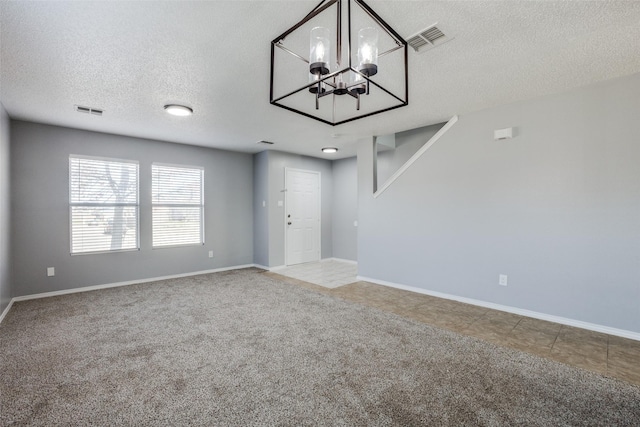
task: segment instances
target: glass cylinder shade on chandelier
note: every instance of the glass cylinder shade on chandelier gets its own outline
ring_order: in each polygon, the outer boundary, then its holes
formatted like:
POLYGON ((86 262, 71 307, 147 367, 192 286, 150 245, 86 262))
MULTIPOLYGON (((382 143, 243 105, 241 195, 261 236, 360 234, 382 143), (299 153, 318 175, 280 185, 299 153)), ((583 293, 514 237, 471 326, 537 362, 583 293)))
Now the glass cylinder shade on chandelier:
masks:
POLYGON ((376 74, 378 70, 378 33, 377 29, 370 27, 359 30, 358 35, 358 71, 367 76, 372 76, 376 74))
POLYGON ((310 73, 317 76, 328 74, 330 69, 329 66, 329 60, 331 56, 330 41, 329 42, 330 33, 328 28, 322 27, 315 27, 311 30, 310 43, 310 57, 309 61, 310 73))

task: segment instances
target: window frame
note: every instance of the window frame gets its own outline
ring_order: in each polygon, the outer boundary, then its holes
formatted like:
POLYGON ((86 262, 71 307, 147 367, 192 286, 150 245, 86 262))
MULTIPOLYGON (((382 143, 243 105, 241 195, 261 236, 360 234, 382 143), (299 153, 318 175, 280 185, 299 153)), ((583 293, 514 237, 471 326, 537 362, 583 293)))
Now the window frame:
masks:
POLYGON ((160 162, 152 162, 151 167, 151 189, 150 193, 151 203, 151 250, 158 250, 176 248, 189 247, 204 246, 206 241, 205 232, 205 200, 204 196, 205 168, 201 166, 193 165, 176 164, 160 162), (154 242, 154 207, 179 208, 189 208, 200 207, 200 242, 196 243, 173 244, 156 246, 154 242), (163 167, 200 170, 200 205, 179 203, 158 203, 154 202, 153 192, 154 182, 154 167, 163 167))
POLYGON ((68 158, 68 185, 69 191, 68 195, 69 209, 69 251, 71 256, 93 255, 100 254, 140 251, 140 162, 136 160, 115 158, 108 157, 70 154, 68 158), (113 250, 103 250, 93 251, 73 252, 73 207, 126 207, 134 207, 136 211, 136 221, 135 248, 128 248, 113 250), (101 203, 91 202, 87 203, 79 202, 72 202, 72 159, 89 160, 134 164, 136 167, 136 199, 135 203, 101 203))

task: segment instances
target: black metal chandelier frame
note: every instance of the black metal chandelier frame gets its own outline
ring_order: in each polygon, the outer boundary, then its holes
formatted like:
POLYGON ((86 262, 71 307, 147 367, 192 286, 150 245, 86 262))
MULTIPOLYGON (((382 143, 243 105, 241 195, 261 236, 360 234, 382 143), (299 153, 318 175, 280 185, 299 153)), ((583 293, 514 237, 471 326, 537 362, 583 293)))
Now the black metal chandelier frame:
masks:
POLYGON ((347 0, 347 50, 348 66, 340 70, 340 63, 342 56, 342 0, 322 0, 315 8, 300 21, 271 42, 270 104, 274 105, 333 126, 342 124, 388 111, 408 105, 408 55, 407 42, 373 10, 362 0, 347 0), (309 64, 310 60, 286 47, 283 43, 285 38, 312 19, 335 4, 337 8, 337 28, 336 41, 338 70, 332 72, 328 71, 318 74, 318 79, 281 96, 274 97, 275 61, 275 49, 278 48, 300 60, 309 64), (378 58, 403 48, 404 66, 404 98, 393 93, 374 81, 370 78, 374 73, 360 72, 352 63, 352 50, 351 5, 353 1, 393 39, 395 46, 377 55, 378 58), (336 96, 348 95, 356 99, 356 110, 360 111, 360 95, 369 95, 371 84, 400 102, 395 105, 341 120, 335 121, 335 110, 336 96), (315 95, 315 108, 319 110, 319 99, 329 95, 333 95, 333 122, 284 104, 280 102, 291 96, 306 90, 315 95), (335 76, 352 72, 362 77, 363 81, 350 84, 339 84, 334 81, 335 76), (327 91, 322 85, 332 88, 327 91))

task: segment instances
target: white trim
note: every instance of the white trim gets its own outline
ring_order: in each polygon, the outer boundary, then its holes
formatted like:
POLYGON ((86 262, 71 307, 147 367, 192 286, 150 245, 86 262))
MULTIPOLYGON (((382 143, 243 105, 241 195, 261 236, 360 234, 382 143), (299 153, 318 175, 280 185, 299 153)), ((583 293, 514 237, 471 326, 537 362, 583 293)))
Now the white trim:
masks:
POLYGON ((199 275, 240 269, 254 267, 254 264, 244 264, 246 265, 241 265, 208 270, 186 273, 158 277, 128 281, 97 285, 76 288, 29 295, 14 297, 11 301, 23 301, 50 297, 63 295, 97 290, 118 287, 145 283, 165 280, 199 275))
POLYGON ((289 266, 288 257, 289 257, 288 250, 288 229, 287 225, 288 219, 286 214, 288 201, 288 171, 317 174, 318 178, 318 198, 317 205, 318 227, 318 251, 317 260, 313 261, 321 261, 322 251, 322 193, 321 183, 322 179, 320 171, 308 170, 289 167, 284 167, 284 202, 283 206, 284 242, 284 252, 285 266, 289 266))
POLYGON ((8 313, 13 304, 14 300, 14 298, 12 298, 7 306, 0 316, 0 324, 8 313))
POLYGON ((258 264, 253 264, 254 267, 258 268, 271 272, 276 272, 287 268, 288 267, 287 265, 283 265, 272 267, 270 267, 258 264))
POLYGON ((458 116, 455 115, 432 137, 401 167, 387 180, 381 188, 374 192, 374 198, 378 197, 396 180, 419 158, 453 126, 458 120, 458 116))
POLYGON ((96 156, 90 155, 74 154, 70 154, 69 157, 70 159, 73 158, 89 160, 95 160, 104 161, 117 162, 135 164, 139 165, 141 163, 137 160, 125 159, 112 157, 96 156))
POLYGON ((177 164, 158 162, 151 162, 152 167, 153 165, 169 167, 180 169, 200 169, 203 171, 205 170, 204 166, 190 165, 181 164, 177 164))
POLYGON ((186 273, 143 279, 107 284, 89 286, 50 292, 21 296, 12 298, 6 308, 0 316, 0 325, 12 306, 14 302, 30 300, 50 297, 97 290, 125 286, 172 279, 200 275, 220 272, 254 267, 268 269, 269 268, 255 264, 240 265, 208 270, 186 273))
POLYGON ((330 258, 326 258, 321 260, 321 262, 334 261, 350 264, 357 265, 357 261, 353 260, 344 259, 340 258, 332 257, 330 258))
POLYGON ((524 309, 458 296, 395 283, 366 277, 357 275, 356 279, 359 281, 365 281, 381 285, 423 294, 445 299, 452 300, 478 306, 506 312, 547 321, 589 330, 631 339, 640 341, 640 333, 591 323, 573 319, 542 313, 524 309))

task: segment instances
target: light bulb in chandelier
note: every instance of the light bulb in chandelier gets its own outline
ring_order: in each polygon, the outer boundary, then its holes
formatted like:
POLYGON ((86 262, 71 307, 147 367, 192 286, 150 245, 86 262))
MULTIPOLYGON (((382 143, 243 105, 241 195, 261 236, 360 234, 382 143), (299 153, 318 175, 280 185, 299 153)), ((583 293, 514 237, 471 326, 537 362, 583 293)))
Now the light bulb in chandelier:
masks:
POLYGON ((329 73, 330 45, 329 41, 330 37, 329 29, 324 27, 315 27, 311 30, 310 39, 310 54, 309 65, 310 73, 317 76, 324 75, 329 73))
POLYGON ((358 71, 367 76, 372 76, 376 74, 378 70, 378 31, 376 28, 368 27, 358 31, 358 71))
POLYGON ((336 95, 343 95, 347 93, 348 91, 346 82, 343 81, 342 74, 338 74, 335 79, 335 88, 332 92, 336 95))

